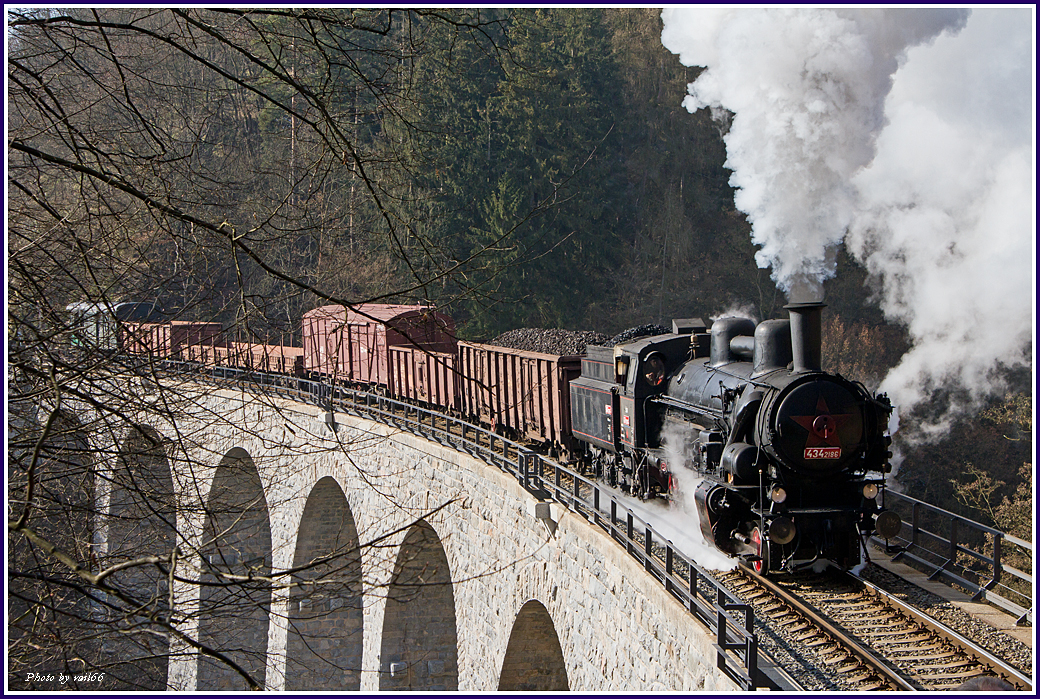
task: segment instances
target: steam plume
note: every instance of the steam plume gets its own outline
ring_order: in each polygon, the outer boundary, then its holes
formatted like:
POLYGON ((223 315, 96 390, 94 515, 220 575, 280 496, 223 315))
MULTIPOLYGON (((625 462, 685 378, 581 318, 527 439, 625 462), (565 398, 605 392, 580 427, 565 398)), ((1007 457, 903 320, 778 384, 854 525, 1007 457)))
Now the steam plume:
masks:
MULTIPOLYGON (((1035 188, 1031 120, 1033 82, 1031 12, 1018 10, 975 10, 965 29, 956 36, 942 36, 930 47, 910 50, 906 65, 899 71, 885 110, 889 123, 877 140, 877 154, 871 164, 852 178, 860 197, 860 210, 846 238, 850 250, 882 283, 882 307, 888 317, 907 324, 914 346, 881 385, 899 406, 913 406, 938 386, 967 388, 964 407, 972 407, 975 399, 1004 389, 994 368, 1028 364, 1034 314, 1035 188)), ((945 432, 949 416, 922 427, 924 434, 945 432)))
POLYGON ((834 274, 833 249, 844 237, 851 252, 882 282, 881 306, 889 318, 907 324, 915 346, 882 385, 905 412, 939 386, 955 383, 977 395, 994 388, 993 368, 1025 363, 1031 334, 1035 196, 1032 149, 1032 10, 963 10, 941 9, 729 9, 669 8, 664 11, 663 43, 686 65, 705 66, 683 104, 691 111, 708 106, 717 117, 733 118, 725 141, 738 207, 748 215, 759 250, 757 258, 794 302, 820 296, 820 283, 834 274))

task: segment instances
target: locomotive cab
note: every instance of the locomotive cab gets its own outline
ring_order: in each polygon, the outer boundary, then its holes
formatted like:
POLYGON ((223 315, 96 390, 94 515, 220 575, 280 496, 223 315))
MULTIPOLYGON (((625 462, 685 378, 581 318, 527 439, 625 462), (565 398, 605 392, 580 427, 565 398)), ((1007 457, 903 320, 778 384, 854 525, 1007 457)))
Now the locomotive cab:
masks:
POLYGON ((582 376, 571 382, 572 429, 577 439, 586 443, 596 472, 607 477, 608 483, 645 498, 655 494, 667 495, 672 484, 668 467, 661 455, 652 451, 659 446, 660 416, 656 411, 647 409, 647 399, 666 393, 670 376, 702 347, 706 347, 706 328, 700 319, 673 321, 674 333, 642 338, 612 348, 589 346, 582 362, 582 376))
POLYGON ((657 412, 646 409, 646 399, 666 393, 668 387, 667 380, 691 355, 691 335, 669 334, 640 339, 614 348, 615 367, 620 369, 617 374, 620 386, 620 442, 632 450, 658 446, 660 422, 657 412))

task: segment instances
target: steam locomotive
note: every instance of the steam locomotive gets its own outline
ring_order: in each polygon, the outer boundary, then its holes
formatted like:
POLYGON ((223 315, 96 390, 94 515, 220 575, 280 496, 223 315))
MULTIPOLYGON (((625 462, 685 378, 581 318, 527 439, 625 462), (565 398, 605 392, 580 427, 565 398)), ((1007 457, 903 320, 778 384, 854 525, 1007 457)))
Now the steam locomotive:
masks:
POLYGON ((582 376, 571 383, 572 430, 576 439, 585 443, 587 456, 610 483, 645 497, 675 493, 677 469, 688 469, 699 477, 693 493, 700 529, 707 542, 726 554, 749 561, 756 571, 792 570, 826 560, 848 568, 860 563, 860 537, 876 531, 882 538, 896 535, 902 523, 897 515, 883 509, 884 474, 890 472, 887 426, 892 407, 885 395, 871 395, 863 385, 821 370, 821 303, 788 305, 789 319, 754 322, 741 318, 720 318, 709 329, 699 320, 673 322, 673 333, 641 339, 614 347, 589 347, 582 364, 582 376))
POLYGON ((236 342, 224 337, 218 323, 170 320, 148 303, 126 303, 113 306, 69 305, 76 345, 132 355, 349 384, 468 416, 473 421, 539 445, 641 498, 692 495, 704 539, 726 554, 749 561, 757 571, 791 570, 825 560, 848 568, 860 563, 860 538, 873 532, 887 539, 899 532, 901 520, 882 506, 891 440, 885 431, 892 408, 885 395, 871 395, 863 385, 821 370, 821 304, 788 305, 789 319, 755 323, 743 318, 721 318, 709 328, 699 319, 673 321, 673 332, 606 347, 588 346, 585 356, 556 356, 455 340, 453 321, 431 307, 367 304, 352 309, 326 305, 303 315, 301 347, 236 342), (695 474, 699 481, 695 486, 676 483, 683 474, 695 474))

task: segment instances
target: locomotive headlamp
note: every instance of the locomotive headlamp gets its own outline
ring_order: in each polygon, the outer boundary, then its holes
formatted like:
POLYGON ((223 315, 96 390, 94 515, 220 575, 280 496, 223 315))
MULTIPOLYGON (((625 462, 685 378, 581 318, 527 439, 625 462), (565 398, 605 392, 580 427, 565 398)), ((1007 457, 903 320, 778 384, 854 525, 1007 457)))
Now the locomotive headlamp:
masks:
POLYGON ((791 519, 784 517, 778 517, 770 523, 768 531, 768 538, 772 543, 780 545, 785 545, 789 543, 794 539, 796 532, 795 524, 791 519))
POLYGON ((873 483, 869 483, 864 485, 863 490, 863 496, 868 500, 876 498, 878 494, 878 486, 873 483))
POLYGON ((787 493, 782 487, 778 486, 774 486, 771 490, 769 495, 771 500, 775 503, 780 504, 784 502, 787 497, 787 493))

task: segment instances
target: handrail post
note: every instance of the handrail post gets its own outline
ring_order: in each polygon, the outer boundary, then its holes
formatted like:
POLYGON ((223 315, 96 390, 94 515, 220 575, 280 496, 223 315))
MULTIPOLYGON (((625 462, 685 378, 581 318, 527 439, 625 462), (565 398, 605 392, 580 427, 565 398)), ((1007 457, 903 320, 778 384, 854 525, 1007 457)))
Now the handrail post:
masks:
MULTIPOLYGON (((717 642, 718 646, 725 648, 727 639, 727 617, 724 609, 725 595, 723 590, 720 586, 716 591, 716 612, 717 642)), ((720 649, 720 656, 724 654, 720 649)))
POLYGON ((993 579, 990 585, 994 586, 1000 582, 1002 567, 1002 536, 994 534, 993 559, 993 570, 994 572, 993 579))
POLYGON ((995 533, 993 535, 993 554, 992 558, 993 570, 993 574, 992 578, 988 583, 981 585, 975 595, 973 596, 972 601, 978 601, 984 598, 984 592, 993 589, 998 585, 1001 574, 1001 536, 995 533))
POLYGON ((954 517, 950 519, 950 528, 948 544, 948 558, 944 563, 936 567, 932 574, 927 578, 930 580, 941 580, 943 571, 950 570, 955 572, 957 561, 957 555, 959 547, 957 540, 958 529, 957 524, 960 518, 954 517))
POLYGON ((697 581, 700 575, 698 571, 691 566, 689 566, 689 602, 688 606, 690 613, 696 615, 697 585, 697 581))
POLYGON ((751 681, 751 687, 755 688, 757 684, 758 671, 757 664, 757 637, 753 632, 754 621, 753 616, 753 610, 751 605, 745 605, 744 610, 745 614, 744 627, 746 638, 745 668, 751 681))
POLYGON ((665 551, 665 588, 667 592, 671 593, 673 589, 672 581, 671 580, 673 572, 673 549, 671 545, 667 545, 665 551))
POLYGON ((913 517, 912 536, 911 543, 913 546, 917 546, 919 542, 920 522, 920 503, 916 502, 913 505, 912 519, 913 517))
POLYGON ((615 531, 617 518, 616 513, 617 507, 617 503, 615 499, 611 497, 610 516, 610 533, 612 538, 615 538, 615 531))
POLYGON ((647 572, 651 572, 652 566, 652 536, 653 532, 649 525, 645 525, 644 555, 644 568, 647 572))

